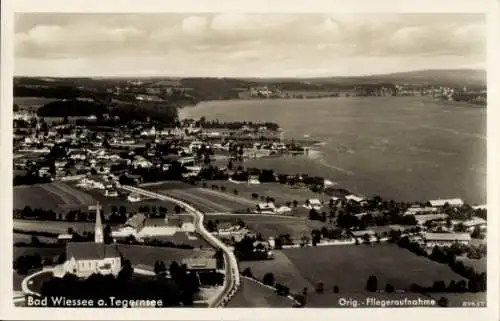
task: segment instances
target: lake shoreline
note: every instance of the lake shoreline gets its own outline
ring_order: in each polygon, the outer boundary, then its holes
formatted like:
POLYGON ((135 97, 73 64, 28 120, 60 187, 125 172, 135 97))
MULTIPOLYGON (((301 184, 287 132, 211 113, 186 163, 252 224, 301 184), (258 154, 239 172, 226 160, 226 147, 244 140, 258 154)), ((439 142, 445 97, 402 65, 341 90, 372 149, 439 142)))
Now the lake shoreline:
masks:
POLYGON ((269 159, 247 160, 244 166, 274 169, 283 173, 302 173, 326 178, 356 193, 365 194, 376 194, 388 198, 416 201, 440 198, 461 198, 472 204, 486 203, 486 162, 485 158, 486 142, 482 137, 486 122, 486 108, 463 108, 463 103, 441 102, 428 97, 336 97, 332 98, 304 99, 240 100, 199 103, 195 108, 182 109, 180 115, 186 118, 196 119, 202 116, 223 121, 275 121, 283 130, 285 139, 302 139, 306 136, 310 139, 321 143, 311 146, 309 156, 294 156, 269 159), (462 108, 449 108, 455 106, 462 108))

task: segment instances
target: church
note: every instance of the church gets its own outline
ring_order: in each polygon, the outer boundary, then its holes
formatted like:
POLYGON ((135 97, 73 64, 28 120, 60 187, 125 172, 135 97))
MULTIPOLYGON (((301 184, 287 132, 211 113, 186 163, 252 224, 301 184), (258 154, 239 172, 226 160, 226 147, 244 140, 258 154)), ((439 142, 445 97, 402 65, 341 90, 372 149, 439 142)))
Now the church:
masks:
POLYGON ((87 277, 94 273, 98 273, 104 275, 110 274, 117 275, 121 268, 121 256, 116 244, 105 244, 100 208, 98 203, 96 209, 95 238, 94 242, 68 242, 66 245, 66 261, 62 266, 62 275, 68 273, 73 274, 79 277, 87 277))

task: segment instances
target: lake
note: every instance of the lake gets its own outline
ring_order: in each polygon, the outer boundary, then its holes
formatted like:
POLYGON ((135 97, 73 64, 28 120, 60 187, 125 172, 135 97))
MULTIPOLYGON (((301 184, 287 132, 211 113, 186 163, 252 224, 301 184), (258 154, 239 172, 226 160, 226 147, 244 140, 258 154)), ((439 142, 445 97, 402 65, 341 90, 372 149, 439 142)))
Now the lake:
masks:
POLYGON ((459 197, 472 204, 486 203, 486 109, 462 104, 438 102, 426 97, 343 97, 337 98, 302 100, 243 100, 203 102, 194 107, 180 109, 180 118, 197 118, 218 119, 224 121, 246 120, 251 121, 276 121, 283 129, 285 138, 301 138, 305 136, 322 142, 317 152, 308 157, 302 156, 254 160, 246 162, 248 167, 265 167, 288 173, 298 172, 323 176, 354 192, 399 200, 423 200, 459 197))

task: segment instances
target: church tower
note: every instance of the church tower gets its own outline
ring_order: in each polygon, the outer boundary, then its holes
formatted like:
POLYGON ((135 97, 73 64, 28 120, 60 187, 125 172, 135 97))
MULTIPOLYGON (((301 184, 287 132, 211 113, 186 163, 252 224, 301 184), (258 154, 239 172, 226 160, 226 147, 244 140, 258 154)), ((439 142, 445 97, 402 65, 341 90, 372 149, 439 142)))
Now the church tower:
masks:
POLYGON ((96 215, 95 234, 95 243, 104 243, 103 236, 103 229, 101 220, 100 207, 99 203, 97 203, 96 208, 96 215))

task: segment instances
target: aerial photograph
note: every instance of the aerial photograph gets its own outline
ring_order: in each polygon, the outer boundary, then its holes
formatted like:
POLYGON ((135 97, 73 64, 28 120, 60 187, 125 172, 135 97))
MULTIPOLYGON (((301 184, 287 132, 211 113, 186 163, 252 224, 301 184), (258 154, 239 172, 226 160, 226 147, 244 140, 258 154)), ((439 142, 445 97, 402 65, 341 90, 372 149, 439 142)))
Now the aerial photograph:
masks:
POLYGON ((486 15, 465 13, 190 13, 17 13, 14 20, 13 137, 13 241, 13 302, 16 307, 37 308, 430 308, 486 308, 487 296, 487 142, 486 15))

